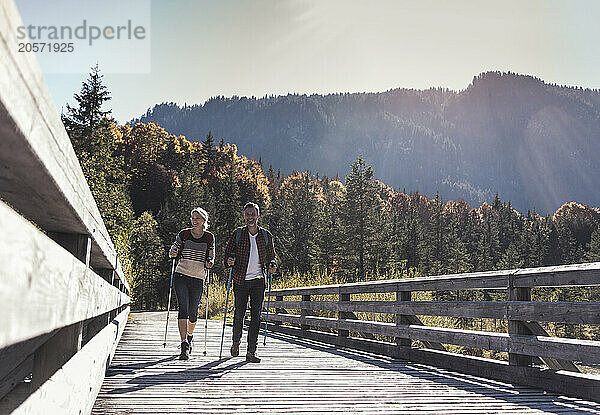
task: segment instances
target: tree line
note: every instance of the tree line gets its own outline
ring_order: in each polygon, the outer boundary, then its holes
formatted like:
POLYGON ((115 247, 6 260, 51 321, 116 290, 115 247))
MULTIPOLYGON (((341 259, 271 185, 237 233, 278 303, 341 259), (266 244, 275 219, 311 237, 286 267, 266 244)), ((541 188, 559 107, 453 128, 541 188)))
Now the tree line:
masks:
POLYGON ((497 195, 492 201, 474 209, 462 200, 445 202, 439 195, 430 198, 418 193, 395 189, 376 179, 374 169, 360 156, 353 162, 345 179, 324 176, 308 171, 295 171, 286 176, 270 167, 265 170, 261 162, 238 154, 237 147, 221 138, 217 145, 210 131, 200 143, 172 134, 153 122, 119 126, 102 107, 111 99, 96 66, 75 97, 75 107, 68 106, 63 121, 103 218, 121 259, 132 289, 134 308, 147 310, 164 309, 167 301, 170 267, 167 251, 178 231, 189 224, 189 211, 199 205, 209 212, 210 228, 217 240, 215 275, 223 281, 222 255, 224 244, 234 228, 242 224, 241 208, 248 201, 255 201, 261 208, 261 224, 273 232, 281 266, 281 279, 292 273, 328 275, 331 282, 353 282, 418 274, 429 275, 563 264, 600 260, 600 213, 598 209, 574 202, 566 203, 552 215, 541 216, 532 210, 523 215, 497 195))

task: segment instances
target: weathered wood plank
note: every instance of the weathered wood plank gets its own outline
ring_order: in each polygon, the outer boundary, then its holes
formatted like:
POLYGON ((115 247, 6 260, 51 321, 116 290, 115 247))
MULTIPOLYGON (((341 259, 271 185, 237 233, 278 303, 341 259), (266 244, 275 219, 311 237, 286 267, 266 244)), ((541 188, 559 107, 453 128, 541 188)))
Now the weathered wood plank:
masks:
MULTIPOLYGON (((542 362, 547 365, 550 369, 559 370, 565 370, 573 372, 580 372, 576 365, 571 361, 560 359, 556 359, 544 357, 541 357, 542 362)), ((548 337, 549 335, 544 328, 540 326, 538 322, 532 321, 527 321, 523 323, 532 334, 536 336, 544 336, 548 337)))
MULTIPOLYGON (((94 414, 117 413, 262 413, 313 413, 408 414, 438 413, 442 414, 527 413, 600 412, 600 404, 562 397, 514 384, 514 379, 502 382, 464 374, 366 352, 344 348, 357 342, 365 345, 388 346, 396 352, 406 349, 434 361, 453 361, 451 353, 417 350, 363 339, 341 338, 336 335, 278 325, 277 330, 293 330, 293 334, 302 332, 309 336, 322 335, 328 340, 335 338, 337 343, 329 343, 276 333, 270 335, 266 348, 259 344, 258 353, 263 359, 260 364, 245 364, 243 357, 218 359, 222 321, 208 321, 208 356, 203 356, 200 347, 195 349, 189 361, 178 361, 176 321, 171 323, 167 348, 162 348, 162 335, 164 328, 164 313, 134 313, 116 353, 93 410, 94 414)), ((479 374, 496 369, 506 370, 509 366, 496 363, 487 367, 475 359, 467 360, 457 355, 464 367, 478 367, 479 374)), ((593 390, 586 381, 573 381, 578 386, 583 386, 584 394, 593 390)), ((226 326, 226 346, 230 343, 231 327, 226 326)), ((242 349, 247 337, 243 334, 242 349)))
POLYGON ((34 364, 34 358, 32 354, 23 357, 19 356, 19 361, 4 377, 0 378, 0 399, 10 392, 14 388, 24 380, 28 375, 32 373, 33 368, 34 364))
POLYGON ((407 338, 438 343, 459 345, 526 355, 547 357, 559 359, 580 361, 586 363, 600 363, 600 342, 594 341, 523 335, 509 335, 505 333, 496 333, 423 326, 399 325, 392 323, 335 319, 322 317, 303 317, 295 315, 284 315, 274 314, 268 318, 274 320, 298 325, 305 324, 312 326, 331 328, 337 330, 344 330, 370 333, 385 336, 407 338))
MULTIPOLYGON (((509 276, 509 282, 508 297, 510 301, 531 301, 531 289, 527 287, 514 287, 514 274, 509 276)), ((508 330, 509 336, 518 335, 528 335, 532 334, 525 324, 519 320, 508 319, 508 330)), ((530 366, 532 363, 532 356, 519 354, 513 351, 509 353, 509 364, 520 366, 530 366)))
POLYGON ((354 338, 341 338, 331 334, 314 331, 308 331, 300 332, 298 328, 280 325, 273 330, 296 337, 305 338, 343 347, 419 362, 425 362, 434 366, 467 374, 480 376, 484 373, 487 378, 516 384, 529 385, 547 390, 591 400, 598 401, 600 396, 600 376, 588 374, 582 374, 529 367, 521 367, 509 366, 507 362, 462 355, 441 351, 427 350, 415 348, 399 347, 394 344, 354 338))
POLYGON ((540 302, 518 301, 489 301, 485 302, 471 301, 444 301, 440 302, 432 301, 348 301, 343 303, 332 301, 271 301, 273 307, 289 309, 304 309, 309 310, 361 312, 414 315, 426 315, 477 318, 507 319, 578 324, 600 324, 600 302, 540 302))
MULTIPOLYGON (((4 378, 18 366, 22 364, 24 360, 31 358, 35 350, 47 341, 52 336, 54 332, 52 332, 34 338, 11 345, 0 350, 0 378, 4 378)), ((0 397, 4 396, 3 392, 0 397)), ((8 392, 10 389, 4 391, 8 392)), ((23 380, 22 378, 17 381, 23 380)))
POLYGON ((47 231, 83 234, 91 235, 94 241, 91 264, 100 268, 117 268, 119 276, 127 286, 115 250, 86 181, 59 115, 55 108, 34 54, 18 52, 17 27, 23 25, 14 1, 2 1, 0 17, 0 82, 0 176, 0 193, 3 199, 25 216, 47 231))
POLYGON ((0 228, 4 234, 0 241, 0 299, 4 312, 0 313, 0 348, 47 333, 56 329, 91 318, 129 303, 129 297, 112 286, 65 250, 21 217, 0 200, 0 228), (15 252, 21 257, 29 260, 15 260, 15 252))
POLYGON ((25 399, 16 407, 10 407, 17 402, 7 399, 0 401, 0 411, 4 413, 14 410, 13 414, 25 414, 38 413, 42 407, 45 413, 90 413, 104 378, 105 371, 110 361, 110 356, 114 353, 127 321, 129 307, 118 315, 116 319, 93 338, 59 370, 47 381, 25 399))
POLYGON ((491 271, 461 274, 455 274, 426 277, 376 281, 341 285, 331 285, 311 287, 302 287, 272 290, 272 295, 290 296, 295 295, 322 295, 342 293, 348 294, 394 292, 399 291, 467 290, 472 289, 508 289, 508 276, 514 275, 514 287, 549 287, 572 286, 600 286, 600 262, 591 263, 511 270, 491 271))

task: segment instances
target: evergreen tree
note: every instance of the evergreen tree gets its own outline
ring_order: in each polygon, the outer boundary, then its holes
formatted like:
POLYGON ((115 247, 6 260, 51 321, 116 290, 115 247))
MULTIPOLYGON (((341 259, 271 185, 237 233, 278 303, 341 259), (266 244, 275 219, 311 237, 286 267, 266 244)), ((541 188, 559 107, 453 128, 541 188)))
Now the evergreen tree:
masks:
POLYGON ((598 227, 592 234, 588 252, 586 256, 587 261, 591 262, 595 262, 600 261, 600 227, 598 227))
POLYGON ((74 144, 81 145, 85 148, 85 139, 91 137, 99 122, 105 117, 111 113, 111 110, 103 110, 102 108, 104 103, 111 99, 110 93, 107 88, 103 83, 98 63, 91 70, 88 80, 83 82, 82 88, 79 94, 73 94, 78 105, 74 107, 66 104, 67 114, 62 116, 62 120, 74 144))
POLYGON ((127 279, 131 277, 130 238, 134 216, 128 189, 130 174, 118 149, 123 140, 122 133, 113 120, 106 118, 111 110, 102 110, 103 103, 110 99, 110 94, 103 83, 97 64, 92 70, 89 79, 83 83, 81 93, 74 96, 79 106, 73 107, 67 105, 68 114, 61 117, 81 166, 85 177, 122 264, 127 279))
POLYGON ((376 212, 382 205, 372 181, 374 175, 373 168, 365 162, 364 158, 360 157, 351 165, 351 171, 346 180, 346 195, 343 205, 342 216, 346 248, 343 266, 346 272, 346 276, 349 281, 364 280, 366 276, 367 268, 366 260, 370 250, 376 249, 373 243, 376 230, 373 225, 376 212))
POLYGON ((158 225, 149 212, 145 212, 135 221, 134 226, 136 230, 132 236, 132 259, 133 281, 132 287, 133 295, 133 306, 135 309, 150 310, 155 310, 166 305, 167 299, 164 292, 168 289, 169 281, 165 274, 161 270, 161 263, 166 257, 167 253, 157 233, 157 229, 158 225))

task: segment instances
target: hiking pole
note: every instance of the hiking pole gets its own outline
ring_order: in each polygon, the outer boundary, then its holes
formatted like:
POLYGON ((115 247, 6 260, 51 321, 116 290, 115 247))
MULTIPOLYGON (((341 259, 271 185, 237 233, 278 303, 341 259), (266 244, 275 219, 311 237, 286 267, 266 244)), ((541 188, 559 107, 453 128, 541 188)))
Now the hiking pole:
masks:
POLYGON ((172 263, 172 269, 170 281, 170 286, 168 299, 167 310, 167 315, 165 331, 164 338, 163 347, 166 347, 168 324, 170 308, 172 290, 174 273, 175 268, 176 258, 173 258, 172 263))
POLYGON ((228 301, 230 286, 231 282, 232 270, 233 267, 230 267, 227 288, 226 300, 224 316, 222 334, 220 349, 219 359, 221 359, 222 355, 222 351, 224 335, 225 328, 226 324, 226 320, 228 307, 228 301))
POLYGON ((272 281, 272 274, 269 269, 268 271, 269 277, 269 290, 267 300, 266 314, 265 325, 265 330, 264 337, 263 346, 266 345, 267 332, 268 324, 269 308, 271 295, 272 281))
POLYGON ((206 304, 205 321, 204 352, 204 356, 206 356, 207 352, 207 322, 208 318, 209 296, 209 291, 210 273, 210 269, 207 269, 206 288, 206 304))

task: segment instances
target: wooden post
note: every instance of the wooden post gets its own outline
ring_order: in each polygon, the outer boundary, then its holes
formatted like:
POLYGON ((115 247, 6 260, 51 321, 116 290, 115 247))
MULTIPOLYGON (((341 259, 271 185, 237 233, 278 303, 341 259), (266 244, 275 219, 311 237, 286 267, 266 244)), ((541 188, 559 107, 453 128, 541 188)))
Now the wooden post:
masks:
MULTIPOLYGON (((304 308, 302 308, 301 311, 301 316, 304 317, 305 317, 311 314, 309 310, 304 308)), ((302 301, 306 301, 309 302, 311 301, 311 296, 309 295, 302 295, 302 301)), ((310 328, 310 326, 305 324, 301 324, 301 330, 309 330, 310 328)))
MULTIPOLYGON (((411 291, 396 291, 396 302, 398 303, 407 301, 411 301, 411 291)), ((410 323, 408 316, 400 314, 396 314, 396 326, 403 325, 409 325, 410 323)), ((401 347, 411 347, 412 343, 411 339, 396 337, 395 340, 397 345, 401 347)))
POLYGON ((112 285, 114 270, 110 268, 99 268, 95 270, 97 274, 110 284, 112 285))
MULTIPOLYGON (((339 300, 337 300, 341 303, 350 301, 350 294, 348 293, 343 293, 339 292, 339 300)), ((348 318, 348 313, 343 311, 338 311, 338 320, 343 320, 348 318)), ((338 330, 338 336, 341 337, 349 337, 349 331, 347 330, 338 330)))
POLYGON ((81 348, 82 332, 82 321, 63 328, 62 328, 43 345, 37 349, 34 355, 33 374, 32 381, 34 386, 37 387, 41 385, 68 361, 81 348))
POLYGON ((91 236, 84 234, 74 234, 55 232, 48 232, 48 236, 65 249, 89 267, 91 255, 91 236))
MULTIPOLYGON (((509 301, 531 301, 531 288, 527 287, 514 287, 514 276, 518 271, 518 270, 509 276, 508 297, 509 301)), ((518 320, 508 320, 508 335, 531 335, 531 332, 523 322, 518 320)), ((516 366, 531 366, 532 362, 532 357, 530 356, 513 353, 509 353, 509 364, 516 366)))
POLYGON ((107 326, 110 322, 110 313, 107 312, 94 318, 88 320, 84 323, 82 341, 82 347, 98 333, 107 326))
MULTIPOLYGON (((285 312, 285 310, 281 308, 276 308, 275 311, 276 314, 283 313, 285 312)), ((276 296, 276 301, 283 301, 284 297, 280 295, 276 296)), ((280 325, 282 324, 281 321, 277 321, 273 322, 273 325, 280 325)))
MULTIPOLYGON (((70 359, 81 347, 82 342, 83 322, 77 322, 61 329, 45 343, 37 349, 34 355, 33 371, 33 375, 32 379, 33 385, 38 386, 42 384, 70 359)), ((81 234, 73 234, 50 232, 48 235, 56 242, 89 267, 91 255, 91 239, 89 235, 81 234)))

